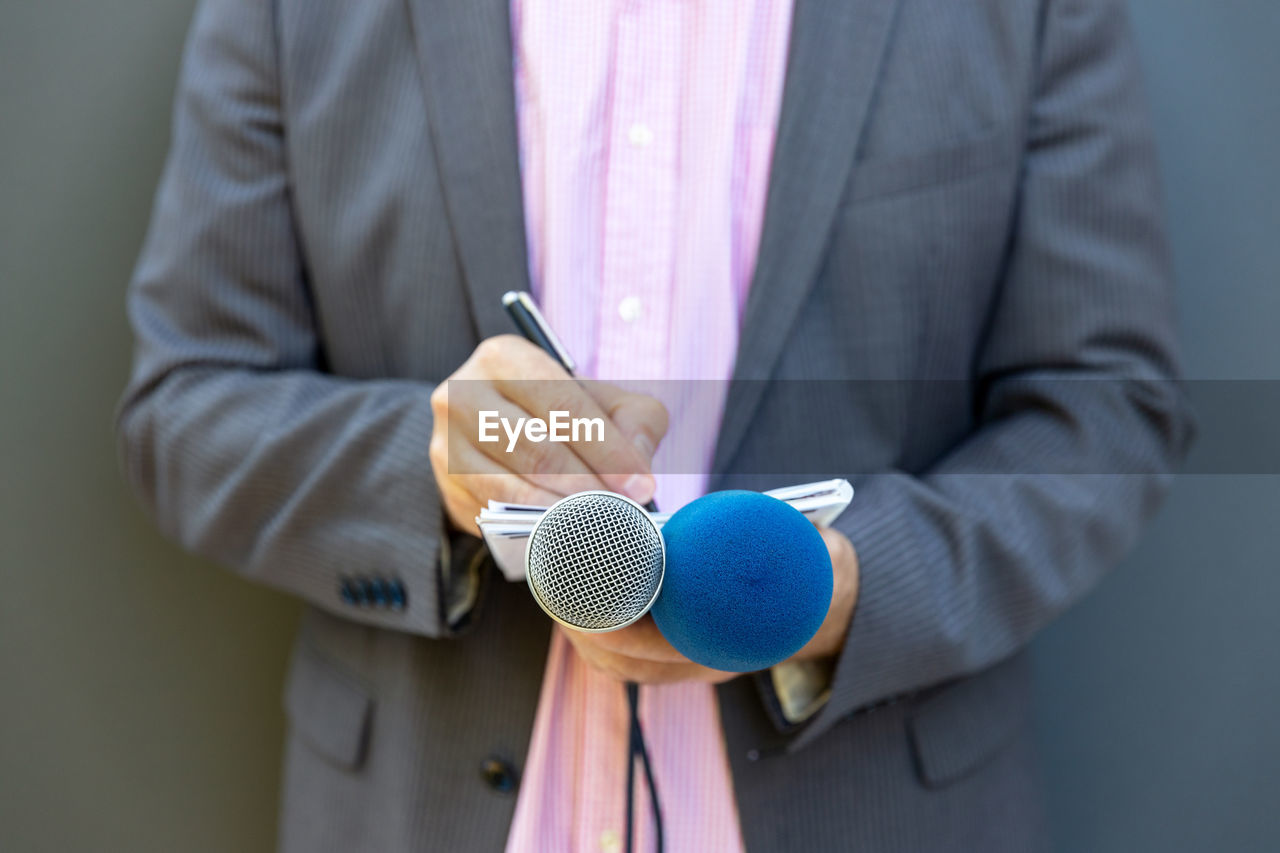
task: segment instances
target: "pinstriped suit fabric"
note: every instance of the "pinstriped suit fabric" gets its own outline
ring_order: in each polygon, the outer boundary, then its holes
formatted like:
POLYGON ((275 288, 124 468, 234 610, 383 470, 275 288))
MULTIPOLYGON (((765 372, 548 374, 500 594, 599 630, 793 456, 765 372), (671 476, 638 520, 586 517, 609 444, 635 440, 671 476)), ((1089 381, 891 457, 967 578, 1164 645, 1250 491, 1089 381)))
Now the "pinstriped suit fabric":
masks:
MULTIPOLYGON (((828 706, 799 732, 776 726, 768 690, 743 677, 719 688, 721 714, 747 849, 1027 851, 1043 843, 1021 650, 1039 628, 1086 593, 1136 537, 1187 445, 1187 415, 1166 380, 1176 375, 1167 258, 1134 54, 1120 0, 798 0, 763 234, 735 366, 740 382, 729 390, 712 486, 776 486, 819 464, 823 447, 839 447, 860 492, 840 525, 859 550, 863 587, 828 706), (848 386, 842 394, 800 379, 956 379, 943 391, 919 381, 848 386)), ((480 605, 460 633, 441 618, 450 583, 439 570, 444 528, 427 458, 430 389, 464 360, 481 337, 509 330, 495 296, 527 284, 506 0, 204 0, 193 28, 175 111, 173 147, 129 300, 139 348, 119 420, 126 472, 162 529, 189 548, 309 602, 286 697, 291 720, 280 841, 286 851, 498 850, 505 841, 515 797, 487 785, 478 768, 489 755, 517 765, 527 748, 549 631, 523 589, 505 586, 486 564, 480 605), (339 581, 352 575, 400 577, 409 595, 405 610, 344 603, 339 581)), ((452 553, 474 553, 475 542, 455 536, 452 553)))

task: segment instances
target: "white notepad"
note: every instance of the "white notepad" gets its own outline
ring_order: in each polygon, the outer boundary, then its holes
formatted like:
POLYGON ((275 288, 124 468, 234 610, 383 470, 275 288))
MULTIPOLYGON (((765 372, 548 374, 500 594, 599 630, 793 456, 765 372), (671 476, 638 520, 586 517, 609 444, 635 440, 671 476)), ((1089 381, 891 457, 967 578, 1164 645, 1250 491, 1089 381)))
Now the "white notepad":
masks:
MULTIPOLYGON (((534 525, 545 511, 547 507, 512 504, 491 501, 476 519, 485 542, 504 576, 511 581, 522 581, 526 575, 525 554, 527 540, 534 525)), ((770 490, 764 493, 787 503, 810 519, 816 526, 827 526, 846 509, 853 497, 854 491, 848 480, 836 479, 770 490)), ((673 513, 667 512, 650 514, 660 529, 673 513)))

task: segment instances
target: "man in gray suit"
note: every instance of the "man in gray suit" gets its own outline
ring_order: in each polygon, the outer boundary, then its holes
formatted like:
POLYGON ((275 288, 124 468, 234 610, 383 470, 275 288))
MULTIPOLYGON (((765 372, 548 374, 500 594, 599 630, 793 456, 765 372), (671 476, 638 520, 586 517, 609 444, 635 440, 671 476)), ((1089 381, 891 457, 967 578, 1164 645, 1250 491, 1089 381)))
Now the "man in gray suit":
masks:
MULTIPOLYGON (((711 475, 713 488, 770 488, 809 474, 852 477, 859 497, 835 527, 857 550, 858 596, 841 629, 826 703, 801 725, 788 722, 769 678, 741 676, 716 687, 744 841, 749 849, 1028 851, 1046 845, 1028 716, 1026 645, 1038 630, 1085 594, 1131 545, 1163 495, 1191 431, 1177 390, 1170 276, 1135 54, 1120 0, 795 0, 787 74, 759 253, 711 475)), ((138 353, 118 419, 126 473, 161 529, 188 548, 308 602, 285 695, 290 721, 280 844, 298 851, 497 850, 507 839, 551 627, 521 586, 504 584, 476 538, 450 524, 430 460, 434 389, 486 340, 510 331, 498 296, 527 282, 507 0, 206 0, 195 19, 177 101, 172 152, 129 300, 138 353)))

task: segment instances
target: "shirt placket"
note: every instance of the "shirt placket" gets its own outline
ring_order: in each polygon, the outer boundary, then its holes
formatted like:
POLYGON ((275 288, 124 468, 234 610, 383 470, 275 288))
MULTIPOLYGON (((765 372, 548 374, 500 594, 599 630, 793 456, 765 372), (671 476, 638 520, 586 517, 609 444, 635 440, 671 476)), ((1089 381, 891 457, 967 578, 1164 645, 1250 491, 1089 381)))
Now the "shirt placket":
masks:
POLYGON ((667 375, 675 230, 680 70, 677 49, 682 35, 679 4, 664 0, 630 0, 621 6, 617 28, 608 135, 608 163, 606 171, 597 372, 600 378, 629 379, 660 379, 667 375))

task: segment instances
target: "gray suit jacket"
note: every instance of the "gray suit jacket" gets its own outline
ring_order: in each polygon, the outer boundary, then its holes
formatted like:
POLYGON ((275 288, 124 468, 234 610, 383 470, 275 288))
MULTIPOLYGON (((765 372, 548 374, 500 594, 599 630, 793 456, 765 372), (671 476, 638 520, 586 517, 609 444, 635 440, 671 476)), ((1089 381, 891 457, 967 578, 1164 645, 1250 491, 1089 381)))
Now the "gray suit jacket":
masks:
MULTIPOLYGON (((768 487, 812 475, 853 477, 859 497, 838 524, 861 554, 862 592, 827 705, 800 728, 783 724, 767 686, 745 676, 720 687, 719 697, 745 839, 753 850, 807 849, 1028 851, 1045 843, 1028 724, 1025 646, 1036 631, 1086 593, 1133 542, 1185 449, 1189 428, 1175 378, 1170 276, 1138 71, 1121 0, 799 0, 760 255, 714 465, 714 487, 768 487)), ((502 583, 473 538, 447 536, 426 453, 433 422, 427 396, 486 337, 510 331, 498 294, 527 282, 506 0, 205 0, 193 26, 177 98, 173 146, 128 304, 137 337, 136 367, 118 417, 126 473, 161 529, 188 548, 309 602, 286 693, 290 721, 280 845, 289 851, 497 850, 504 844, 530 731, 550 627, 521 586, 502 583), (471 581, 482 587, 476 608, 450 607, 471 581)))

